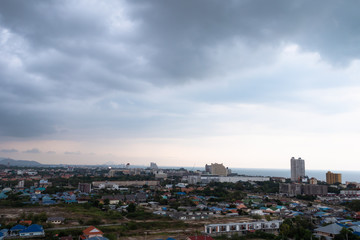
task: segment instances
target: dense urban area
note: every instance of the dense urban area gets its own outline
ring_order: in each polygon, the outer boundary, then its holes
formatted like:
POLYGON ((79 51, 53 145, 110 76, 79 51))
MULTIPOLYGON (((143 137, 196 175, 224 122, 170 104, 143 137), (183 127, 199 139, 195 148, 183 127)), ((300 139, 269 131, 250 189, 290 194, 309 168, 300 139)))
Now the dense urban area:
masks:
POLYGON ((133 167, 129 164, 117 167, 101 166, 26 166, 19 164, 2 162, 0 168, 0 240, 5 239, 111 239, 189 239, 193 240, 234 239, 360 239, 360 183, 352 182, 342 183, 341 174, 328 172, 325 182, 306 176, 304 159, 290 158, 291 178, 260 176, 249 176, 234 174, 222 164, 214 163, 205 166, 204 170, 170 169, 162 169, 152 162, 148 168, 133 167))

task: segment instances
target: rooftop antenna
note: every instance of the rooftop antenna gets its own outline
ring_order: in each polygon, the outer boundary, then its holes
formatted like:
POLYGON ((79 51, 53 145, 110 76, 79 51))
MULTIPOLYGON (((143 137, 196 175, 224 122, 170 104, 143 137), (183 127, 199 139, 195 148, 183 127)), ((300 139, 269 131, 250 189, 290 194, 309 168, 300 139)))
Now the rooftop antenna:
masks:
POLYGON ((194 171, 196 163, 195 161, 193 167, 191 171, 194 171))

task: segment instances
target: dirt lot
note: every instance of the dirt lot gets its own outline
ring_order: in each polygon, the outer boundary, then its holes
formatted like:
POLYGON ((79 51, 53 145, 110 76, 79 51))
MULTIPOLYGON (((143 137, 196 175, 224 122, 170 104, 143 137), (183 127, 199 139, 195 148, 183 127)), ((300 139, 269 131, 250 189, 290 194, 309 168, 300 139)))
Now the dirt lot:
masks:
MULTIPOLYGON (((33 207, 15 208, 1 208, 0 211, 0 218, 8 220, 8 222, 11 222, 16 221, 20 219, 21 215, 25 214, 28 215, 32 213, 33 214, 46 213, 47 217, 63 217, 67 220, 67 224, 63 224, 60 226, 70 226, 79 225, 78 220, 80 219, 84 221, 84 222, 92 218, 91 216, 86 215, 86 213, 82 214, 80 214, 77 212, 73 212, 68 209, 64 207, 56 206, 41 206, 37 207, 33 207)), ((117 221, 115 220, 115 222, 119 222, 117 221)))
MULTIPOLYGON (((204 220, 190 220, 185 222, 190 224, 190 227, 179 226, 179 228, 165 229, 140 230, 131 231, 131 237, 119 237, 119 239, 124 239, 135 240, 146 239, 150 240, 155 239, 165 239, 169 237, 172 237, 176 239, 184 239, 188 236, 199 234, 204 230, 204 225, 207 224, 251 221, 251 218, 239 216, 233 217, 218 216, 217 218, 212 218, 204 220)), ((9 222, 13 222, 19 219, 21 215, 25 213, 27 215, 31 213, 35 214, 44 213, 49 217, 61 216, 67 219, 67 223, 55 226, 53 227, 69 228, 78 226, 82 229, 77 219, 81 219, 85 222, 91 218, 84 213, 80 212, 71 212, 68 208, 60 206, 51 206, 47 207, 41 206, 39 207, 14 208, 0 209, 0 217, 3 219, 8 219, 9 222)), ((117 224, 129 221, 128 219, 114 219, 112 220, 102 222, 117 224)), ((151 222, 157 220, 149 220, 143 221, 144 220, 135 221, 132 222, 151 222)))

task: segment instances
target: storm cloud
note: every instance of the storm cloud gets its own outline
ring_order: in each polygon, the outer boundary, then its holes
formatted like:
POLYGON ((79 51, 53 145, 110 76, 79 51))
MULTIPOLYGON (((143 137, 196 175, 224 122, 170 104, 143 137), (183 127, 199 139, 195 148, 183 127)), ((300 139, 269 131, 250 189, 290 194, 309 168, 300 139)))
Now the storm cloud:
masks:
MULTIPOLYGON (((0 141, 4 143, 29 140, 44 141, 74 141, 81 142, 89 139, 118 138, 179 138, 249 134, 277 130, 291 133, 295 131, 322 132, 324 125, 337 132, 360 132, 355 122, 360 101, 352 93, 360 86, 355 76, 360 72, 360 32, 358 28, 360 17, 357 10, 360 6, 359 1, 268 1, 264 0, 220 1, 205 0, 163 1, 46 1, 5 0, 0 3, 0 141), (329 96, 338 95, 344 96, 335 101, 329 96), (349 124, 340 126, 338 117, 349 124), (237 126, 235 131, 228 125, 237 126)), ((67 155, 82 155, 77 151, 65 147, 55 151, 67 155)), ((81 152, 93 151, 81 148, 81 152)), ((43 152, 52 151, 50 147, 43 152)))

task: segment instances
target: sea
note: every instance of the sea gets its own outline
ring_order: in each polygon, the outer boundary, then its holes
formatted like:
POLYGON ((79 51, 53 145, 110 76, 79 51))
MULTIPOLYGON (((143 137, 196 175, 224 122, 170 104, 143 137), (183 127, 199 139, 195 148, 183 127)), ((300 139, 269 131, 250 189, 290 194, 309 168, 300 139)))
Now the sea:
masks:
MULTIPOLYGON (((260 176, 281 177, 290 178, 291 173, 289 169, 272 169, 252 168, 231 168, 231 171, 240 175, 256 176, 260 176)), ((348 181, 349 182, 360 182, 360 171, 351 171, 345 170, 347 171, 334 171, 334 172, 343 174, 342 175, 342 182, 344 183, 348 181)), ((325 181, 326 179, 326 174, 327 170, 305 170, 305 174, 310 178, 313 177, 319 180, 325 181)))
MULTIPOLYGON (((230 168, 232 173, 236 173, 240 175, 253 176, 279 177, 290 178, 291 174, 290 169, 282 169, 260 168, 230 168)), ((351 182, 356 182, 360 183, 360 171, 338 170, 329 170, 331 171, 337 173, 342 173, 342 183, 351 182)), ((305 169, 305 175, 309 177, 309 178, 313 177, 317 179, 322 181, 326 181, 326 173, 328 170, 319 170, 305 169)), ((184 169, 191 170, 197 170, 204 171, 204 167, 183 167, 184 169)), ((161 166, 158 168, 167 169, 178 169, 182 167, 166 166, 161 166)), ((141 166, 144 167, 146 166, 141 166)))
MULTIPOLYGON (((230 168, 232 172, 232 173, 236 173, 240 175, 255 176, 281 177, 290 178, 291 174, 290 169, 281 169, 259 168, 230 168)), ((355 171, 344 170, 340 171, 333 171, 331 172, 341 173, 342 175, 342 181, 343 183, 350 182, 359 182, 360 184, 360 171, 355 171)), ((305 169, 305 175, 309 177, 309 178, 313 177, 317 179, 322 181, 326 181, 326 173, 328 170, 310 170, 305 169)), ((191 168, 189 167, 184 167, 185 169, 190 170, 201 170, 203 171, 204 169, 196 167, 191 168)))

